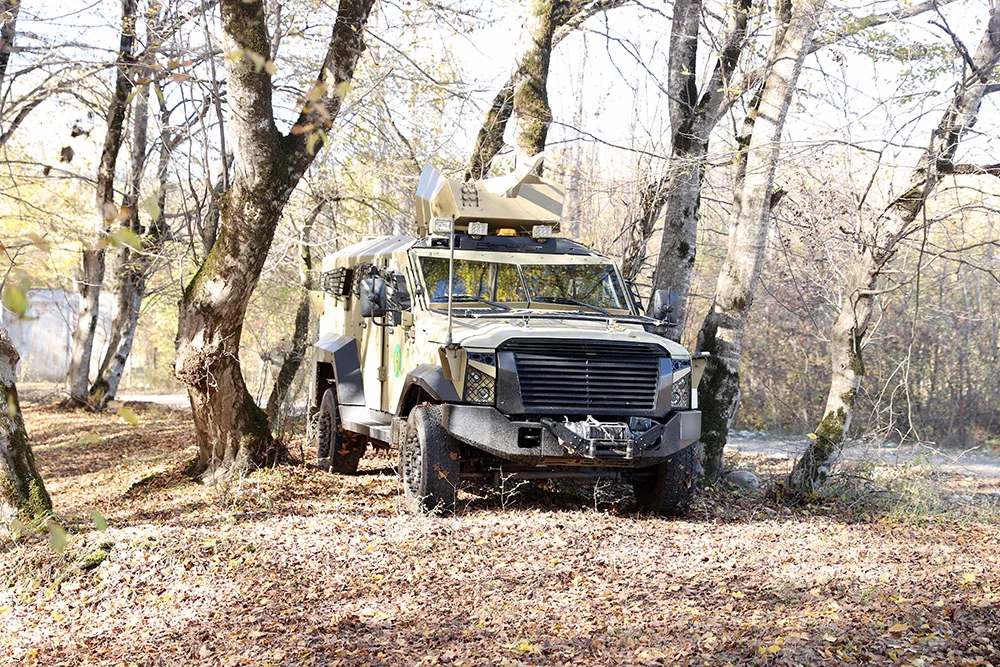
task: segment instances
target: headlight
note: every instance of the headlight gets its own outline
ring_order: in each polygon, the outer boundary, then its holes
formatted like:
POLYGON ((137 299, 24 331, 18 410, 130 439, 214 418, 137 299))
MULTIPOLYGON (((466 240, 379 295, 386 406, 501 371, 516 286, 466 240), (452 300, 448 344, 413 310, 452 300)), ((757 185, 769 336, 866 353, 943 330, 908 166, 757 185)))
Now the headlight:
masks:
POLYGON ((495 378, 476 368, 468 366, 465 377, 463 401, 478 404, 493 404, 495 395, 495 378))
POLYGON ((690 408, 691 394, 690 374, 674 381, 672 386, 671 407, 674 409, 686 409, 690 408))

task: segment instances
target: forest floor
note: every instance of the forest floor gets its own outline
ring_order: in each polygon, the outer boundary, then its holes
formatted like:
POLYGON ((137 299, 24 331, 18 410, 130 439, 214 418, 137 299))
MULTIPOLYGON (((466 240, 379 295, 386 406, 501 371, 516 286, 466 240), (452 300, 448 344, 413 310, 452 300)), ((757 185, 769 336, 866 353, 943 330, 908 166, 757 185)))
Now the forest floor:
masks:
MULTIPOLYGON (((226 486, 201 484, 183 472, 197 450, 188 412, 132 403, 119 415, 61 411, 41 398, 26 397, 23 406, 37 461, 66 532, 0 537, 0 664, 32 665, 129 664, 449 665, 866 664, 1000 665, 1000 477, 941 469, 925 459, 887 468, 878 461, 852 459, 837 469, 821 498, 809 504, 792 504, 768 492, 768 482, 788 471, 789 459, 744 451, 729 462, 755 471, 766 482, 758 493, 715 488, 701 493, 688 517, 673 520, 638 515, 625 487, 526 484, 497 490, 461 492, 459 514, 450 518, 406 515, 389 453, 366 455, 358 476, 334 476, 309 465, 293 464, 251 473, 226 486)), ((313 458, 292 439, 291 452, 313 458)))

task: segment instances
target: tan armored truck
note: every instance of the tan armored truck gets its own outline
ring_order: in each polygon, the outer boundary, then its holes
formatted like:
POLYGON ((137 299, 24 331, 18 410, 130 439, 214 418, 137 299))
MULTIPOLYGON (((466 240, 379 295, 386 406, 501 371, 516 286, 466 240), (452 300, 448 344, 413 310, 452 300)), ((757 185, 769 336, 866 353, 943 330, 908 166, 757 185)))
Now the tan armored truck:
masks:
POLYGON ((324 258, 320 291, 312 295, 320 314, 320 338, 315 344, 312 402, 313 432, 320 465, 338 473, 354 473, 369 442, 397 445, 405 502, 410 511, 454 509, 461 479, 528 478, 615 479, 632 483, 640 509, 671 515, 683 511, 691 497, 698 464, 695 446, 702 430, 696 388, 705 362, 665 337, 670 308, 667 292, 655 292, 649 318, 613 261, 573 241, 556 236, 564 197, 559 187, 530 173, 530 164, 510 175, 474 182, 447 179, 431 168, 424 169, 417 191, 416 235, 382 237, 352 245, 324 258))

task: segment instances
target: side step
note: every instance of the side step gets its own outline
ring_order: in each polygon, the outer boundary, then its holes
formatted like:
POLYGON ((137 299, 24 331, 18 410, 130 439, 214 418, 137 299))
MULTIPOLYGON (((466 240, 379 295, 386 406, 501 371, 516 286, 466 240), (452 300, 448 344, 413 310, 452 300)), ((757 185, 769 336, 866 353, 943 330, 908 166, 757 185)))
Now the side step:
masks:
POLYGON ((392 415, 372 410, 363 406, 340 406, 341 425, 344 429, 386 443, 390 443, 392 438, 392 415))

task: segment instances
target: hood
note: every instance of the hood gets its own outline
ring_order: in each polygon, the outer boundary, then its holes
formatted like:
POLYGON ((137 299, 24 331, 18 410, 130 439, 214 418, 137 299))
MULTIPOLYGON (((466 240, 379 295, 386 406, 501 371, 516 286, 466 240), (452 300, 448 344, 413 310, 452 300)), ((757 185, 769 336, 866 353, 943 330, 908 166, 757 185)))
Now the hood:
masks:
MULTIPOLYGON (((453 317, 452 337, 453 342, 467 349, 482 350, 495 350, 504 342, 512 338, 559 338, 575 340, 604 340, 609 341, 651 343, 663 347, 672 358, 689 358, 689 352, 678 343, 645 331, 640 324, 615 322, 603 317, 585 318, 569 317, 563 318, 547 314, 544 318, 532 313, 528 318, 521 315, 483 318, 453 317)), ((420 317, 420 327, 425 329, 428 340, 444 345, 447 338, 447 316, 443 313, 425 311, 420 317)))

